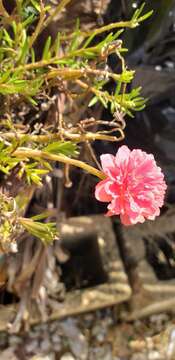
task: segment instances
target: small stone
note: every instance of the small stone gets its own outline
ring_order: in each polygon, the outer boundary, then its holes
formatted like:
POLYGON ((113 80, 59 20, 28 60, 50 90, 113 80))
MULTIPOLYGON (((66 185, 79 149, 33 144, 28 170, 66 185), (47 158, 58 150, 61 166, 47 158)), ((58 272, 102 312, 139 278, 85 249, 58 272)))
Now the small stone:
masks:
POLYGON ((86 324, 86 328, 89 328, 87 329, 91 328, 94 320, 94 318, 92 314, 89 314, 85 316, 84 319, 84 323, 86 324))
POLYGON ((65 354, 61 356, 60 360, 76 360, 71 353, 65 353, 65 354))
POLYGON ((29 359, 30 360, 55 360, 55 355, 52 353, 45 355, 41 355, 43 354, 36 355, 29 359))
POLYGON ((62 342, 60 337, 56 332, 54 335, 53 333, 51 340, 53 344, 54 351, 58 352, 61 351, 62 346, 62 342))
POLYGON ((29 334, 29 338, 33 340, 33 339, 37 339, 38 335, 40 334, 33 331, 32 330, 29 334))
POLYGON ((58 343, 59 342, 60 344, 61 341, 60 336, 56 333, 52 335, 51 339, 53 343, 58 343))
POLYGON ((9 338, 9 344, 12 346, 18 345, 18 344, 22 343, 22 339, 20 337, 13 335, 12 334, 9 338))
POLYGON ((46 338, 47 339, 45 339, 40 343, 40 347, 42 351, 42 352, 46 352, 50 350, 52 345, 51 344, 50 340, 46 338))
POLYGON ((99 343, 101 343, 105 340, 106 334, 107 331, 105 327, 99 324, 99 325, 94 326, 92 330, 92 336, 94 336, 99 343))
POLYGON ((159 352, 157 351, 151 351, 148 356, 148 360, 163 360, 159 352))
POLYGON ((60 352, 62 350, 62 346, 61 343, 55 343, 54 345, 53 343, 53 348, 55 352, 60 352))
POLYGON ((99 347, 95 347, 90 349, 90 353, 89 360, 113 360, 113 358, 111 348, 109 345, 105 345, 107 346, 99 347))
POLYGON ((31 353, 36 352, 36 350, 39 346, 39 344, 37 340, 34 340, 32 341, 25 346, 25 349, 27 353, 31 353))
POLYGON ((52 322, 50 325, 50 332, 52 333, 56 331, 58 327, 58 323, 56 322, 52 322))
POLYGON ((101 333, 97 335, 96 338, 99 343, 103 343, 105 339, 105 334, 101 333))
POLYGON ((79 359, 82 360, 86 360, 88 355, 88 346, 87 341, 85 337, 77 326, 77 324, 75 320, 70 318, 61 323, 61 325, 64 335, 67 339, 71 350, 74 355, 79 359))
POLYGON ((40 326, 40 331, 48 331, 48 324, 46 323, 42 323, 40 326))
POLYGON ((147 354, 139 353, 135 354, 131 357, 131 360, 148 360, 147 354))

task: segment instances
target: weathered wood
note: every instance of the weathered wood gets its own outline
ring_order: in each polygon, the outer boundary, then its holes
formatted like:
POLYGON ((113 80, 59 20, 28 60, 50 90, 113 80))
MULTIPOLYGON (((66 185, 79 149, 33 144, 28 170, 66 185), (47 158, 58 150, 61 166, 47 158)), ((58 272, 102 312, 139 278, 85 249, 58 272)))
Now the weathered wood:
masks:
MULTIPOLYGON (((116 243, 115 235, 112 228, 111 221, 103 216, 87 216, 83 217, 72 218, 61 225, 61 236, 63 240, 68 242, 75 241, 77 237, 81 242, 83 234, 90 235, 96 233, 101 261, 105 272, 106 272, 108 281, 105 283, 89 288, 71 291, 66 293, 66 300, 62 303, 58 303, 57 310, 52 312, 47 318, 47 321, 64 318, 68 316, 78 315, 87 312, 119 304, 128 301, 131 296, 131 289, 128 283, 128 280, 122 264, 116 243)), ((13 321, 18 309, 18 305, 16 304, 13 306, 4 306, 0 307, 0 331, 8 330, 8 324, 13 321)), ((29 323, 33 325, 41 322, 41 316, 31 313, 29 319, 29 323)), ((96 266, 92 262, 91 267, 96 266)))

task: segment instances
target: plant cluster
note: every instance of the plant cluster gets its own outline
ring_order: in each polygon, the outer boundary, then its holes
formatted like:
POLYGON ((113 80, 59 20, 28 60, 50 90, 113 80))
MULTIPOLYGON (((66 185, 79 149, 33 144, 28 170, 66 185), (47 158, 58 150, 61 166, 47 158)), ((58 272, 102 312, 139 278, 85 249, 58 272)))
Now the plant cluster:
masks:
MULTIPOLYGON (((70 164, 76 166, 104 180, 104 173, 99 169, 95 168, 78 158, 79 151, 83 143, 90 143, 96 140, 107 141, 121 141, 124 137, 125 115, 133 116, 134 112, 143 109, 145 105, 145 101, 140 94, 140 88, 127 91, 127 84, 131 83, 134 76, 134 71, 128 69, 125 62, 124 55, 127 51, 120 37, 126 28, 134 28, 150 16, 151 12, 143 14, 144 4, 136 10, 131 20, 114 23, 86 31, 81 29, 81 24, 77 21, 74 31, 67 29, 53 38, 49 35, 44 44, 41 55, 36 52, 43 32, 47 30, 53 21, 68 4, 72 0, 61 0, 58 5, 53 6, 45 5, 43 0, 16 0, 16 5, 11 13, 7 12, 4 1, 0 0, 0 144, 0 169, 4 184, 8 182, 9 177, 15 175, 19 182, 23 182, 26 188, 34 190, 37 186, 42 186, 44 176, 48 173, 52 172, 55 162, 62 162, 68 172, 70 164), (91 118, 79 119, 73 123, 67 115, 73 109, 79 109, 79 103, 84 103, 91 107, 98 103, 111 110, 111 120, 107 121, 91 118), (55 98, 60 105, 59 113, 56 119, 48 121, 41 121, 40 116, 42 110, 45 114, 55 98), (115 54, 121 70, 116 74, 108 67, 108 58, 111 54, 115 54), (115 85, 115 92, 109 93, 106 89, 106 84, 112 80, 115 85), (39 120, 33 122, 28 120, 33 110, 39 120), (61 96, 64 96, 64 103, 62 106, 61 96)), ((2 252, 17 251, 16 242, 17 236, 25 230, 45 243, 50 243, 58 236, 55 223, 42 220, 47 218, 48 212, 33 218, 23 218, 28 200, 20 192, 13 200, 4 185, 1 189, 1 224, 1 235, 0 240, 2 252)))

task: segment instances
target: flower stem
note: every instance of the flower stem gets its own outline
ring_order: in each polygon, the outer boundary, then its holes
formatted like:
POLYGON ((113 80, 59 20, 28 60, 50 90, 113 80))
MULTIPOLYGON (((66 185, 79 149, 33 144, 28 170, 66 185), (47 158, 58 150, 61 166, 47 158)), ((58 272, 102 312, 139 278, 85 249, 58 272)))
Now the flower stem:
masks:
POLYGON ((95 176, 96 176, 101 179, 105 179, 106 175, 101 171, 89 165, 82 161, 75 159, 73 159, 63 155, 58 155, 38 150, 33 150, 26 148, 20 148, 14 152, 13 156, 20 158, 24 160, 31 158, 34 159, 41 159, 53 161, 57 161, 63 163, 75 166, 82 169, 95 176))

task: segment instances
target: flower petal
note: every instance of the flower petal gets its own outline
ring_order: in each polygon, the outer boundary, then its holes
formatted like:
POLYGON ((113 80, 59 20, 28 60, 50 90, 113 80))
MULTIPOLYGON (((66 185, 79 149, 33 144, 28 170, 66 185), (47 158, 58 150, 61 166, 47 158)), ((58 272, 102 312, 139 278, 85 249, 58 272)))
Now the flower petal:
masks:
POLYGON ((110 195, 106 192, 106 188, 109 182, 108 178, 106 181, 106 179, 101 181, 96 185, 95 191, 95 195, 96 199, 102 202, 110 202, 112 200, 112 196, 110 195))
POLYGON ((111 154, 104 154, 100 156, 101 164, 102 164, 102 168, 106 174, 106 170, 107 172, 109 168, 115 168, 115 157, 111 154))
POLYGON ((125 145, 124 145, 120 147, 117 153, 115 158, 115 162, 117 166, 125 165, 126 166, 128 164, 129 158, 131 152, 127 146, 125 145))

